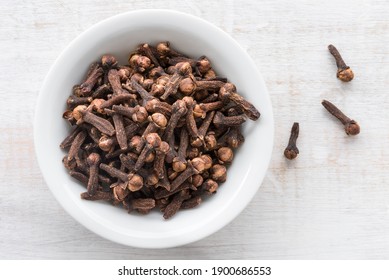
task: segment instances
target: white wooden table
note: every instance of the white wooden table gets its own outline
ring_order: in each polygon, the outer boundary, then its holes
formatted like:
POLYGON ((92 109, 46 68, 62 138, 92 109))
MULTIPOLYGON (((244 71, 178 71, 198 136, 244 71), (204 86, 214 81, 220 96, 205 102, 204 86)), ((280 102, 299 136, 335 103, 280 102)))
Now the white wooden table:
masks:
POLYGON ((315 1, 174 1, 170 0, 156 1, 46 1, 2 0, 0 4, 0 48, 1 54, 0 73, 1 97, 0 126, 0 259, 7 259, 102 259, 218 259, 389 259, 389 11, 388 1, 341 1, 337 0, 315 1), (32 140, 34 107, 42 81, 55 59, 70 41, 87 28, 101 20, 118 13, 142 8, 169 8, 197 15, 215 24, 230 34, 248 51, 264 77, 273 102, 275 122, 275 141, 273 155, 268 173, 257 195, 240 216, 222 230, 203 240, 183 247, 165 250, 146 250, 130 248, 107 241, 88 231, 70 217, 54 199, 47 187, 38 168, 32 140), (325 98, 337 104, 361 124, 361 134, 356 137, 347 137, 339 123, 329 116, 319 103, 325 98), (355 73, 355 80, 347 85, 335 78, 336 66, 326 48, 329 43, 336 44, 355 73), (299 156, 294 162, 286 161, 283 155, 293 121, 300 121, 299 156))

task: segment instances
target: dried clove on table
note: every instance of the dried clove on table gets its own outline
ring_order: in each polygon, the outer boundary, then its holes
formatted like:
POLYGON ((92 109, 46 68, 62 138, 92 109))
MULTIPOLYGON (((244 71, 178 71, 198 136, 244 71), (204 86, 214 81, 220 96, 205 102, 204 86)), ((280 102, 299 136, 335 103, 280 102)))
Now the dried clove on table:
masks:
POLYGON ((332 103, 326 100, 323 100, 322 103, 323 107, 331 114, 337 118, 344 126, 345 131, 347 135, 356 135, 360 133, 360 127, 358 123, 354 120, 353 120, 348 117, 338 108, 332 103))
POLYGON ((337 66, 338 70, 337 71, 337 78, 344 82, 349 82, 354 79, 354 74, 350 67, 346 65, 346 64, 343 59, 336 47, 332 45, 329 45, 328 48, 331 54, 335 59, 337 66))
POLYGON ((292 127, 291 132, 291 133, 288 144, 284 151, 284 155, 287 159, 291 160, 296 158, 298 156, 299 152, 299 150, 296 145, 296 142, 299 135, 299 123, 295 122, 292 127))
POLYGON ((120 65, 116 58, 110 54, 103 55, 100 61, 92 63, 84 81, 74 86, 66 104, 66 110, 62 117, 72 126, 72 131, 60 144, 61 149, 68 149, 68 154, 64 157, 63 162, 70 175, 87 188, 81 195, 82 199, 93 201, 108 201, 115 205, 121 205, 129 212, 136 211, 141 214, 146 214, 156 207, 162 212, 165 219, 171 218, 181 209, 191 209, 202 203, 209 195, 214 194, 227 179, 227 168, 233 160, 235 150, 245 142, 240 127, 247 119, 256 120, 260 117, 260 113, 253 105, 238 94, 236 87, 225 78, 217 76, 208 57, 191 58, 173 49, 169 42, 161 42, 155 46, 148 44, 142 44, 130 55, 127 65, 120 65))

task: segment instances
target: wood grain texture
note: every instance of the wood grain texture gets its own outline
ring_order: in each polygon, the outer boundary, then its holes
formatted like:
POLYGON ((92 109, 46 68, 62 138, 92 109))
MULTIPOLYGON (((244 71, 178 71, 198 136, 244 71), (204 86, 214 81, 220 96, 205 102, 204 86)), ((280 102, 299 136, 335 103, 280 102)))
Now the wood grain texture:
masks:
POLYGON ((0 4, 0 48, 2 55, 0 70, 2 97, 0 115, 0 259, 11 259, 233 259, 389 259, 389 131, 388 127, 389 115, 389 6, 387 1, 350 1, 327 0, 314 3, 310 1, 191 1, 114 1, 40 0, 29 3, 21 0, 2 0, 0 4), (116 14, 142 8, 163 8, 174 9, 199 16, 215 24, 230 34, 248 51, 264 77, 273 103, 275 122, 275 143, 269 171, 259 191, 248 207, 232 223, 206 239, 183 247, 165 250, 146 250, 130 248, 107 241, 88 231, 71 218, 54 199, 43 180, 35 158, 32 138, 34 107, 42 81, 56 58, 69 42, 84 30, 103 19, 116 14), (329 116, 319 102, 328 98, 361 124, 361 134, 356 137, 347 137, 339 123, 329 116), (354 70, 355 80, 348 84, 342 83, 335 78, 336 66, 326 47, 331 43, 338 47, 347 62, 354 70), (283 152, 288 140, 291 124, 296 121, 300 122, 299 157, 293 163, 284 159, 283 152))

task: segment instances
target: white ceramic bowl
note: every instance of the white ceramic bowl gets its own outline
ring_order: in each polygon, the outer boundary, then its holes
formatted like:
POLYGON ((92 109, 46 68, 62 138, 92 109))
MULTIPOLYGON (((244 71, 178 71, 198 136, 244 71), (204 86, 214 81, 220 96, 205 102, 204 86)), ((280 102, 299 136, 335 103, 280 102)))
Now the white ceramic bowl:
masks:
POLYGON ((148 248, 162 248, 179 246, 199 240, 215 232, 233 220, 251 200, 260 186, 268 167, 273 145, 273 117, 271 103, 263 80, 251 58, 229 35, 213 25, 199 18, 190 15, 168 10, 142 10, 121 14, 102 21, 81 34, 64 50, 51 68, 43 84, 36 106, 34 134, 37 158, 44 177, 52 193, 67 212, 88 229, 110 240, 130 246, 148 248), (217 73, 235 83, 239 92, 256 106, 261 111, 261 117, 257 122, 247 121, 243 130, 246 140, 243 146, 237 151, 233 163, 228 170, 228 179, 219 189, 218 193, 208 199, 196 208, 179 212, 170 220, 164 220, 161 214, 155 211, 148 215, 129 214, 121 208, 102 202, 93 202, 80 199, 80 193, 86 189, 68 175, 62 164, 62 159, 65 153, 58 146, 71 129, 62 117, 66 101, 74 84, 80 83, 84 76, 90 63, 97 60, 105 53, 110 53, 118 57, 120 63, 125 64, 128 53, 142 42, 155 43, 166 40, 171 42, 172 47, 193 57, 205 55, 210 59, 217 73))

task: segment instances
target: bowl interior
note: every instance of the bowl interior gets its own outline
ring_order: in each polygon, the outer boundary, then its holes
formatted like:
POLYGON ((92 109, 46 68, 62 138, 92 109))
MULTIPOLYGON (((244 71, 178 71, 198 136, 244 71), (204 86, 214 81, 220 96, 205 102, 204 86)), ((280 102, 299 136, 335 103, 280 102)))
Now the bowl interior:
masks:
POLYGON ((75 39, 56 61, 46 78, 38 100, 35 123, 35 142, 38 161, 46 181, 54 195, 64 208, 77 220, 91 230, 102 236, 117 242, 133 246, 158 248, 176 246, 195 241, 216 231, 236 217, 251 199, 259 187, 265 174, 270 158, 273 142, 273 118, 270 100, 263 81, 252 61, 233 39, 216 27, 198 18, 176 12, 160 10, 145 10, 118 15, 94 26, 75 39), (125 64, 129 53, 135 49, 137 45, 144 42, 154 44, 161 41, 170 41, 172 47, 192 57, 207 55, 218 75, 226 77, 237 86, 238 91, 255 105, 262 114, 260 120, 256 122, 248 121, 244 126, 243 132, 246 140, 243 146, 236 152, 233 164, 228 168, 228 180, 221 185, 217 194, 207 199, 197 208, 180 212, 170 220, 165 221, 160 213, 154 211, 148 215, 127 214, 125 210, 103 202, 91 202, 80 199, 80 193, 86 189, 68 175, 62 164, 62 159, 65 154, 59 147, 59 143, 64 139, 70 130, 69 126, 61 117, 65 107, 66 100, 71 92, 72 86, 81 82, 91 62, 98 60, 101 55, 108 53, 115 55, 121 64, 125 64))

